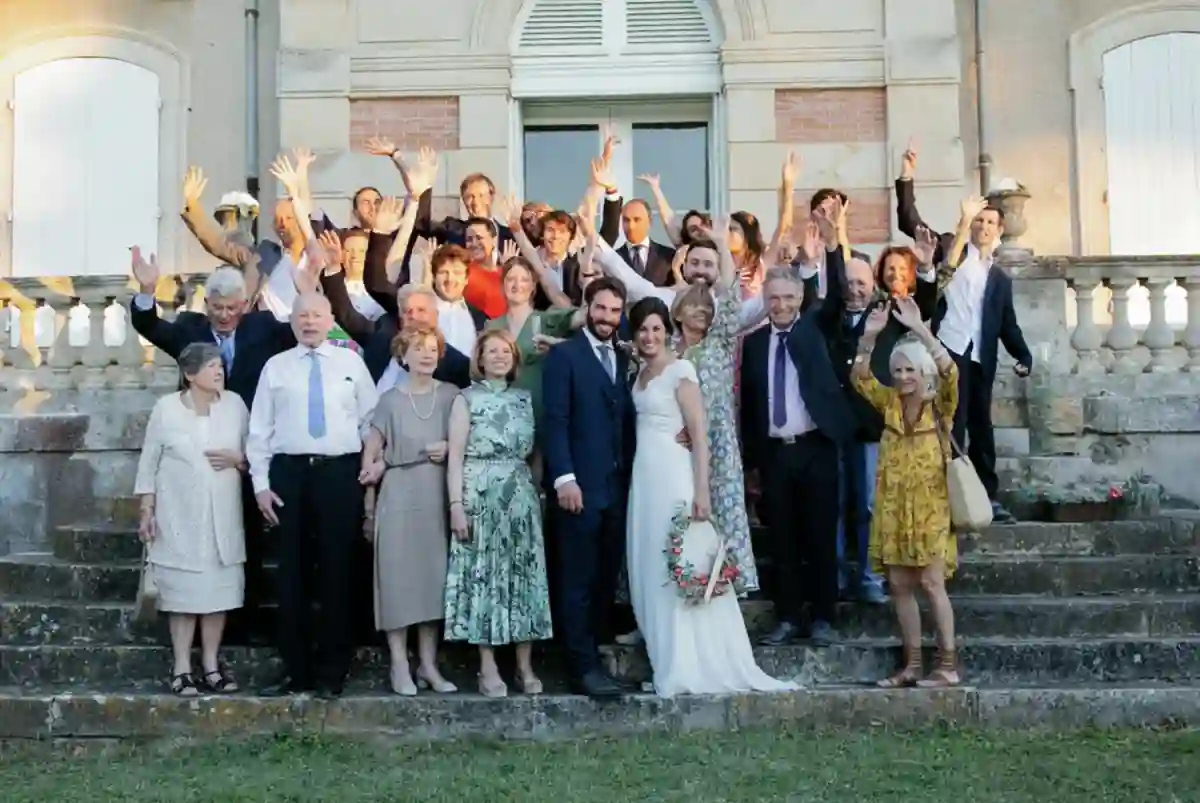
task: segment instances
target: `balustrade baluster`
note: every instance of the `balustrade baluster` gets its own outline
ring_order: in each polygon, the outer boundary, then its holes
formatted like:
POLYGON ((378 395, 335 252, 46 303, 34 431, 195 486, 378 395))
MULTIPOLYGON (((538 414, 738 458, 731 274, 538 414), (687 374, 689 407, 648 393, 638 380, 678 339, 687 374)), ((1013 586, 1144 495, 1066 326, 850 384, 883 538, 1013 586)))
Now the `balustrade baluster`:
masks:
POLYGON ((1187 307, 1187 321, 1183 336, 1183 341, 1188 353, 1187 371, 1196 373, 1200 373, 1200 277, 1192 276, 1185 279, 1182 283, 1186 291, 1187 307))
POLYGON ((1166 320, 1166 292, 1171 280, 1154 276, 1145 280, 1149 293, 1149 301, 1150 319, 1147 327, 1143 334, 1143 343, 1150 352, 1151 358, 1146 371, 1161 373, 1174 370, 1170 363, 1175 343, 1175 333, 1166 320))
POLYGON ((1083 375, 1097 375, 1105 373, 1106 369, 1099 359, 1099 351, 1103 343, 1103 336, 1094 319, 1094 292, 1101 282, 1091 279, 1073 281, 1076 297, 1077 324, 1070 338, 1070 342, 1077 355, 1078 362, 1076 368, 1076 372, 1083 375))
POLYGON ((1105 342, 1113 353, 1113 371, 1119 373, 1135 373, 1141 371, 1141 367, 1132 350, 1138 345, 1138 334, 1131 324, 1129 317, 1129 290, 1137 284, 1136 278, 1120 277, 1108 280, 1112 295, 1112 322, 1105 342))

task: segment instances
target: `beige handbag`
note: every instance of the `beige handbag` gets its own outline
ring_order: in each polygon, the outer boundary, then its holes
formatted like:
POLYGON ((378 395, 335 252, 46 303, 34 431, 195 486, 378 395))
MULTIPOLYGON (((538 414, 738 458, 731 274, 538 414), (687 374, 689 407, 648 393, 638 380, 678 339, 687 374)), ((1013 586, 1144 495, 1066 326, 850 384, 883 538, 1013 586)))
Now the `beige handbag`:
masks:
POLYGON ((953 436, 952 431, 944 425, 940 416, 934 407, 934 416, 939 441, 946 467, 946 476, 952 528, 957 532, 977 532, 991 525, 993 517, 991 501, 988 494, 971 462, 953 436), (950 453, 947 455, 946 440, 950 442, 950 453))
POLYGON ((143 555, 139 588, 135 606, 134 617, 135 621, 141 623, 152 621, 156 618, 159 592, 153 567, 149 560, 148 550, 144 550, 143 555))

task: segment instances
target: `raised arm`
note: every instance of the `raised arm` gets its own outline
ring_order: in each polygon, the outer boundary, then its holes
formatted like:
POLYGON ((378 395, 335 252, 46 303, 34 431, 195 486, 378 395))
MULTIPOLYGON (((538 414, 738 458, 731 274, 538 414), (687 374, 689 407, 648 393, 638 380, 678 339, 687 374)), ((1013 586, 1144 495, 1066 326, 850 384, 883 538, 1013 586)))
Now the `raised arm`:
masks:
POLYGON ((641 174, 637 179, 647 184, 651 192, 664 229, 672 242, 677 247, 682 244, 681 220, 677 220, 675 212, 671 207, 661 187, 660 177, 656 174, 641 174))
POLYGON ((611 171, 611 160, 616 139, 616 135, 609 130, 606 134, 602 151, 598 159, 593 159, 591 165, 591 180, 583 202, 593 209, 601 196, 604 200, 601 226, 599 232, 601 237, 611 245, 615 245, 620 233, 620 223, 623 204, 611 171))
POLYGON ((890 301, 877 306, 867 315, 862 336, 859 338, 857 352, 850 374, 850 379, 857 393, 869 402, 877 410, 882 412, 891 404, 896 392, 879 382, 870 368, 876 340, 888 323, 890 312, 890 301))
POLYGON ((772 255, 777 254, 783 241, 788 235, 793 225, 795 184, 800 168, 800 161, 794 151, 789 151, 781 169, 781 182, 778 192, 778 223, 775 231, 766 249, 766 253, 772 255))
POLYGON ((136 332, 170 357, 176 358, 190 342, 186 333, 177 322, 167 321, 159 317, 156 305, 156 294, 160 273, 155 255, 151 254, 147 261, 137 245, 131 249, 132 274, 140 289, 131 302, 130 319, 136 332))
POLYGON ((971 228, 973 221, 987 206, 987 200, 977 196, 971 196, 961 202, 960 207, 960 217, 952 243, 947 252, 945 262, 950 268, 957 268, 961 261, 963 253, 970 238, 971 228))
POLYGON ((331 266, 320 275, 321 287, 330 304, 335 321, 354 341, 365 348, 376 328, 376 324, 358 311, 353 305, 345 284, 345 275, 339 266, 331 266))
MULTIPOLYGON (((394 290, 402 275, 405 262, 412 250, 416 237, 418 205, 410 202, 406 207, 400 218, 397 232, 386 258, 386 273, 390 289, 394 290)), ((414 166, 402 169, 406 185, 411 193, 421 197, 431 192, 436 180, 438 169, 438 153, 431 148, 423 147, 418 154, 417 161, 414 166)))
POLYGON ((606 274, 621 281, 625 285, 630 305, 646 297, 657 297, 669 306, 674 302, 675 294, 674 289, 658 287, 632 269, 608 243, 599 241, 594 257, 606 274))

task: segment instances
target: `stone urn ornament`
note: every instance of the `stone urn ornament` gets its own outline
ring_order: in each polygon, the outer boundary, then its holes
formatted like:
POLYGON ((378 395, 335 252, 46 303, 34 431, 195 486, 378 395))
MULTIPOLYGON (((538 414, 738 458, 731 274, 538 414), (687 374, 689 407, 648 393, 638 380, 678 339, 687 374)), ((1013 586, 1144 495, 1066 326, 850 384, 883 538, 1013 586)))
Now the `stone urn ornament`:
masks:
POLYGON ((1031 195, 1026 188, 1014 179, 1007 178, 1000 181, 987 195, 987 201, 1002 210, 1004 217, 1004 231, 1001 238, 1001 248, 1023 248, 1019 241, 1021 236, 1027 231, 1027 221, 1025 217, 1025 206, 1031 195))

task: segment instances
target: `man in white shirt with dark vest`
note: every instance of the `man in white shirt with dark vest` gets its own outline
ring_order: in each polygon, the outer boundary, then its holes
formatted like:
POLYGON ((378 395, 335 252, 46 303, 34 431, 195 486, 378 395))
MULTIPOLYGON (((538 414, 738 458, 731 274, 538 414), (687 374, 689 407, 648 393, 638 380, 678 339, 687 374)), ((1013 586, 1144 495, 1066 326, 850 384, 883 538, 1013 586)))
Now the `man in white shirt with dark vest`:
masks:
POLYGON ((292 308, 291 323, 298 345, 269 359, 263 368, 250 418, 247 454, 257 504, 269 529, 266 536, 278 540, 279 646, 285 673, 271 693, 292 694, 314 689, 322 697, 340 696, 353 652, 352 630, 349 619, 355 548, 361 531, 363 492, 358 480, 362 438, 378 398, 375 385, 361 357, 353 351, 331 345, 325 340, 333 322, 330 303, 318 293, 300 294, 292 308), (315 662, 312 647, 313 601, 319 605, 315 630, 315 662))
POLYGON ((1032 366, 1032 357, 1017 320, 1013 303, 1012 278, 994 262, 994 253, 1004 228, 1003 212, 979 197, 962 202, 960 221, 946 261, 957 266, 939 305, 938 337, 954 358, 958 371, 958 405, 953 426, 955 439, 961 446, 966 435, 968 455, 992 501, 994 522, 1010 523, 1015 519, 997 502, 998 482, 991 408, 1000 341, 1015 361, 1014 370, 1018 376, 1028 376, 1032 366))

